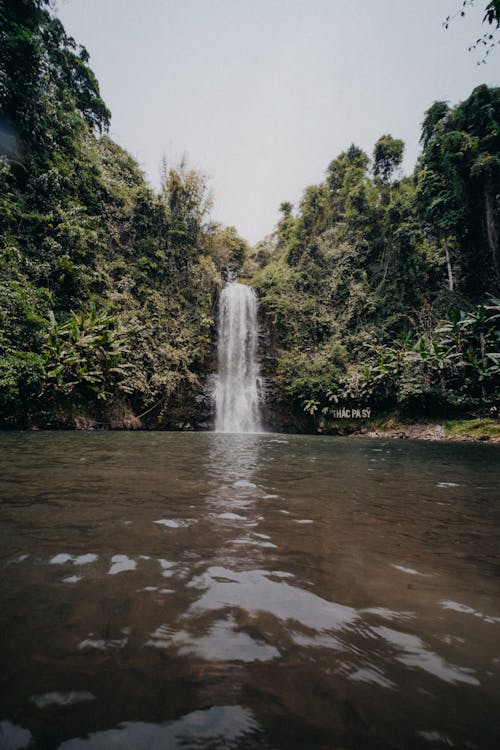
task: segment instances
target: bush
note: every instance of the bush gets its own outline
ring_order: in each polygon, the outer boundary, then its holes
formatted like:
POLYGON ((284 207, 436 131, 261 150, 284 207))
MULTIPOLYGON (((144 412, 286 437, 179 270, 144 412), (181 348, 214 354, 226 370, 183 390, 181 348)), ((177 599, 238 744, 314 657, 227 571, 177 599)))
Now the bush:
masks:
POLYGON ((15 352, 0 358, 0 416, 6 422, 26 421, 32 411, 34 403, 41 396, 46 374, 44 358, 40 354, 25 352, 15 352))

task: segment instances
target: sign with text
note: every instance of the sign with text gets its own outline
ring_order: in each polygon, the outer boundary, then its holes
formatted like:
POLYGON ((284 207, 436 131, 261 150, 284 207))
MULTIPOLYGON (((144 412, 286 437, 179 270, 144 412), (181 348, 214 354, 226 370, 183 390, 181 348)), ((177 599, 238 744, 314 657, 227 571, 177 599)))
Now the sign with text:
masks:
POLYGON ((332 417, 335 419, 369 419, 371 416, 371 407, 359 408, 347 408, 342 408, 332 409, 332 417))

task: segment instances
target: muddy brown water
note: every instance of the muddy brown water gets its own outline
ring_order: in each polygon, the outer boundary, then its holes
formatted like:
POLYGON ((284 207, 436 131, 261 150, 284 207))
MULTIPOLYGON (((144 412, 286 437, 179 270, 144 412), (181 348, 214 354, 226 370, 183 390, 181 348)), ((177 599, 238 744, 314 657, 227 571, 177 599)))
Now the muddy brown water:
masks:
POLYGON ((499 748, 500 742, 500 450, 499 446, 387 441, 304 436, 153 433, 40 433, 0 434, 1 541, 0 662, 0 749, 5 750, 139 750, 244 748, 306 750, 420 748, 499 748))

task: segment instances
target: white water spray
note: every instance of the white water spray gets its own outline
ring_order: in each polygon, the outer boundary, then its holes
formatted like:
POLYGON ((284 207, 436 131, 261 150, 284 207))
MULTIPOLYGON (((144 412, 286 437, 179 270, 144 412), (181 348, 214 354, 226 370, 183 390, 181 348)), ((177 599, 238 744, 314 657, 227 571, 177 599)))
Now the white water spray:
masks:
POLYGON ((257 357, 258 331, 256 294, 252 288, 242 284, 231 282, 226 285, 221 293, 219 307, 218 338, 218 369, 215 394, 215 430, 219 432, 242 433, 252 433, 261 431, 261 421, 259 401, 259 367, 257 357))

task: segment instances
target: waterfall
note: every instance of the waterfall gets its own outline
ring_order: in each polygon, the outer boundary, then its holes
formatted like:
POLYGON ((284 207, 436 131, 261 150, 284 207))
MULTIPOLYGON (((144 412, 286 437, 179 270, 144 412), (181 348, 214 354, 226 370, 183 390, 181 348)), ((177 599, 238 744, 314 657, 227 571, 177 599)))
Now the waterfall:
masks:
POLYGON ((218 330, 218 368, 215 392, 215 430, 219 432, 244 433, 260 432, 261 428, 258 385, 259 375, 259 367, 257 359, 258 327, 257 318, 257 297, 252 288, 242 284, 230 282, 223 289, 220 296, 218 330))

